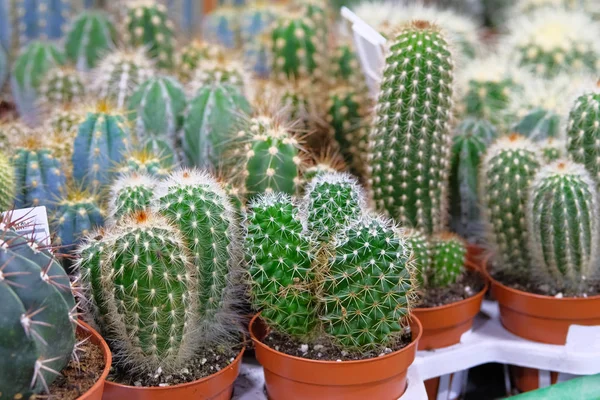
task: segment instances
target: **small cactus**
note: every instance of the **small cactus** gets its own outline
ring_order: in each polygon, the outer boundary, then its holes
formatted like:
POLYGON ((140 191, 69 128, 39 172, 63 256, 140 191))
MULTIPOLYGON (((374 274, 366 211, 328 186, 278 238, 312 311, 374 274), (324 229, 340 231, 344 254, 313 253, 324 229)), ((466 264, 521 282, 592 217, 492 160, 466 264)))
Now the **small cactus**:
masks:
POLYGON ((80 125, 85 119, 86 114, 83 108, 75 105, 68 104, 58 109, 53 109, 46 120, 47 125, 51 131, 68 132, 69 134, 72 132, 76 133, 80 125))
POLYGON ((48 112, 58 106, 80 103, 85 96, 85 87, 84 80, 76 70, 66 67, 59 67, 49 70, 46 74, 40 85, 38 102, 41 107, 48 112))
POLYGON ((431 240, 431 268, 428 279, 428 283, 434 287, 443 287, 455 283, 462 274, 466 258, 466 246, 463 240, 458 235, 447 232, 443 232, 433 236, 431 240))
POLYGON ((77 16, 66 35, 65 48, 65 52, 68 59, 80 70, 87 71, 96 67, 104 55, 109 52, 114 50, 117 33, 113 23, 107 15, 103 12, 95 10, 86 10, 77 16))
POLYGON ((158 181, 154 179, 146 174, 138 172, 123 173, 111 186, 111 191, 109 207, 109 214, 111 222, 118 221, 139 211, 149 210, 158 181))
POLYGON ((195 94, 207 86, 218 84, 234 87, 244 95, 248 95, 249 83, 248 75, 242 62, 234 58, 221 56, 213 60, 208 60, 201 65, 196 71, 190 85, 191 93, 195 94))
POLYGON ((223 51, 220 47, 196 40, 194 40, 182 47, 176 55, 176 68, 177 74, 181 82, 188 83, 192 78, 196 70, 206 61, 216 59, 223 51))
POLYGON ((16 189, 15 174, 13 166, 12 166, 9 158, 4 153, 0 153, 0 212, 9 210, 13 208, 16 192, 15 194, 16 189))
POLYGON ((345 43, 341 43, 335 47, 333 56, 329 59, 331 81, 333 85, 348 85, 353 86, 356 90, 360 90, 358 86, 365 86, 365 78, 362 72, 358 57, 351 44, 345 43))
POLYGON ((173 168, 173 164, 168 156, 159 156, 152 152, 145 149, 140 151, 131 151, 124 156, 124 161, 122 165, 119 169, 120 174, 121 173, 137 172, 147 174, 158 179, 162 179, 167 177, 173 168))
POLYGON ((427 286, 431 268, 431 245, 428 236, 419 231, 414 229, 408 229, 402 231, 401 235, 405 241, 408 247, 411 252, 412 260, 415 270, 415 275, 417 280, 421 286, 427 286))
POLYGON ((568 116, 567 137, 567 146, 570 157, 576 162, 583 164, 596 182, 600 185, 600 149, 597 144, 600 139, 600 92, 597 88, 596 90, 589 90, 577 98, 568 116))
POLYGON ((75 189, 69 189, 64 196, 58 203, 55 217, 56 223, 56 240, 57 244, 65 248, 68 253, 74 250, 74 246, 80 243, 82 239, 94 230, 103 226, 104 222, 104 213, 100 207, 96 197, 87 192, 75 189))
POLYGON ((539 142, 538 143, 539 151, 544 160, 544 164, 549 164, 554 161, 561 159, 567 158, 567 148, 566 141, 551 137, 539 142))

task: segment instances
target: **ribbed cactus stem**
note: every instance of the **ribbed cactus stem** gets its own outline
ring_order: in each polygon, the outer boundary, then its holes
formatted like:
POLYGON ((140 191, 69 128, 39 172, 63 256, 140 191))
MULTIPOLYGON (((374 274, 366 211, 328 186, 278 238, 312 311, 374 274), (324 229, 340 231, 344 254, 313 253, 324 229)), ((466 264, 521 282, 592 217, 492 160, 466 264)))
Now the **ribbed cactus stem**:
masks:
POLYGON ((456 283, 456 282, 463 272, 466 258, 466 246, 463 239, 458 235, 448 232, 443 232, 433 236, 431 240, 431 246, 432 260, 428 283, 433 286, 442 287, 456 283))
POLYGON ((550 137, 538 142, 539 149, 542 156, 546 165, 554 161, 568 157, 567 156, 567 144, 565 140, 557 139, 559 138, 550 137))
POLYGON ((413 229, 406 229, 401 232, 401 237, 405 240, 406 244, 411 252, 411 259, 414 266, 416 278, 420 285, 427 285, 431 269, 431 246, 428 237, 420 231, 413 229))
POLYGON ((16 192, 15 194, 16 189, 15 174, 13 167, 10 162, 10 159, 4 154, 0 152, 0 211, 7 211, 12 209, 14 203, 16 192))
POLYGON ((154 192, 158 182, 147 174, 136 172, 122 174, 111 186, 111 192, 109 208, 109 215, 114 221, 118 221, 126 216, 131 215, 139 211, 147 210, 150 208, 154 192))
POLYGON ((74 189, 70 189, 59 202, 57 212, 55 217, 56 221, 56 226, 57 244, 63 246, 68 253, 74 250, 73 246, 79 242, 92 231, 103 226, 104 222, 104 213, 99 204, 98 199, 94 196, 87 192, 74 189))
POLYGON ((48 112, 54 107, 67 104, 76 103, 80 103, 83 99, 85 95, 85 88, 83 79, 76 70, 65 67, 50 69, 46 74, 40 86, 38 103, 48 112))
POLYGON ((107 15, 100 11, 92 10, 83 12, 75 19, 66 35, 65 46, 66 57, 81 70, 88 70, 94 68, 105 54, 114 49, 117 35, 114 25, 107 15))
POLYGON ((588 92, 578 97, 569 114, 567 132, 567 146, 570 157, 575 161, 584 165, 594 180, 600 184, 600 147, 598 143, 600 140, 600 84, 596 90, 588 92))

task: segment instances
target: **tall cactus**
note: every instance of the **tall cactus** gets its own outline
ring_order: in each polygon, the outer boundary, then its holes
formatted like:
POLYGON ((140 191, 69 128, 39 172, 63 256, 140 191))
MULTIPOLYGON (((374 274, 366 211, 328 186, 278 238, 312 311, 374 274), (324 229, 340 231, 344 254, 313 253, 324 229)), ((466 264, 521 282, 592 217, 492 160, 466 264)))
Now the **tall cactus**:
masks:
POLYGON ((488 244, 492 246, 500 262, 500 267, 513 271, 517 274, 525 273, 530 266, 531 256, 527 245, 529 237, 526 221, 526 212, 528 192, 535 175, 540 168, 541 160, 532 142, 517 134, 512 134, 499 139, 490 146, 481 163, 479 182, 480 197, 483 207, 488 244))
POLYGON ((114 50, 117 37, 116 28, 108 15, 103 12, 95 10, 86 10, 77 16, 66 35, 65 46, 65 52, 68 59, 80 70, 86 71, 95 68, 104 55, 109 52, 114 50))
POLYGON ((100 207, 96 197, 87 192, 71 188, 66 193, 58 203, 56 216, 55 214, 57 244, 64 247, 69 253, 75 250, 73 246, 79 244, 83 238, 94 230, 104 225, 104 213, 100 207))
POLYGON ((49 251, 39 247, 38 243, 15 232, 13 228, 21 222, 27 224, 27 221, 10 221, 4 218, 0 232, 0 239, 3 250, 0 254, 0 333, 0 391, 4 397, 14 399, 29 398, 43 392, 49 394, 49 387, 67 364, 75 347, 75 337, 76 305, 71 289, 71 283, 68 276, 49 251))
POLYGON ((576 162, 583 164, 596 182, 600 185, 600 147, 598 143, 600 139, 600 90, 597 89, 583 94, 577 98, 569 114, 567 132, 567 146, 570 157, 576 162))
POLYGON ((598 197, 595 183, 583 165, 562 159, 543 167, 536 175, 531 186, 527 208, 527 223, 529 234, 529 243, 534 261, 531 272, 533 276, 562 285, 571 290, 577 290, 586 280, 598 277, 599 267, 599 254, 597 245, 600 233, 599 220, 598 197))
POLYGON ((440 231, 446 223, 447 184, 449 169, 450 137, 449 133, 452 114, 453 70, 452 57, 445 39, 437 27, 425 21, 414 21, 401 32, 392 45, 387 59, 377 105, 374 126, 370 134, 370 160, 369 171, 372 196, 378 209, 397 219, 407 226, 411 226, 429 233, 440 231))
POLYGON ((111 186, 111 191, 109 207, 109 215, 111 222, 118 221, 139 211, 149 210, 151 206, 153 197, 158 181, 146 174, 139 172, 123 173, 111 186))

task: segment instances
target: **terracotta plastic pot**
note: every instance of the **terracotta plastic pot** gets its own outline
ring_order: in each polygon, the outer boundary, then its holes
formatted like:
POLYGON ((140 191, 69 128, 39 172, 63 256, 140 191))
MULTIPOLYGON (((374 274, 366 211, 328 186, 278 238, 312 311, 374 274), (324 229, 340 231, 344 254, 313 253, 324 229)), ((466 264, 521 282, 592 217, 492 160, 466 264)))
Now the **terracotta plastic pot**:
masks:
POLYGON ((112 355, 109 346, 99 333, 94 330, 91 326, 82 321, 78 321, 80 325, 77 329, 79 334, 85 335, 89 335, 90 341, 100 347, 102 351, 104 360, 104 369, 98 381, 85 393, 79 397, 79 400, 102 400, 106 379, 110 370, 112 362, 112 355))
POLYGON ((467 247, 466 261, 471 265, 477 267, 477 269, 481 269, 482 262, 485 256, 486 250, 485 248, 479 245, 475 244, 468 244, 467 247))
MULTIPOLYGON (((510 373, 513 384, 521 393, 536 390, 540 388, 540 375, 541 371, 537 369, 515 366, 510 366, 510 373)), ((550 382, 548 382, 552 385, 557 383, 559 374, 558 372, 549 372, 550 382)))
POLYGON ((407 382, 406 378, 407 370, 414 360, 422 330, 421 323, 414 316, 411 321, 412 342, 404 348, 388 355, 364 360, 339 362, 311 360, 288 355, 270 348, 262 342, 270 331, 257 314, 250 323, 250 334, 255 346, 257 359, 264 368, 265 386, 270 400, 323 399, 332 400, 397 399, 405 392, 407 382))
POLYGON ((526 339, 538 342, 560 345, 566 344, 566 339, 570 325, 582 325, 587 326, 600 325, 600 296, 596 296, 584 298, 558 298, 528 293, 506 286, 493 278, 486 268, 484 271, 491 283, 491 290, 499 305, 501 322, 506 329, 516 335, 526 339))
MULTIPOLYGON (((418 345, 418 350, 430 350, 445 347, 459 343, 461 336, 471 328, 475 317, 479 312, 483 298, 489 286, 489 283, 482 274, 482 278, 485 282, 484 288, 472 297, 461 301, 441 306, 428 308, 419 308, 413 309, 413 314, 420 320, 423 327, 423 333, 418 345)), ((476 271, 480 271, 477 266, 467 261, 466 264, 467 268, 476 271)))
POLYGON ((233 385, 239 373, 242 358, 245 348, 243 348, 235 359, 230 365, 216 373, 193 382, 171 386, 163 387, 138 387, 118 384, 107 380, 103 400, 115 400, 119 399, 128 400, 174 400, 178 399, 227 400, 231 398, 233 391, 233 385))

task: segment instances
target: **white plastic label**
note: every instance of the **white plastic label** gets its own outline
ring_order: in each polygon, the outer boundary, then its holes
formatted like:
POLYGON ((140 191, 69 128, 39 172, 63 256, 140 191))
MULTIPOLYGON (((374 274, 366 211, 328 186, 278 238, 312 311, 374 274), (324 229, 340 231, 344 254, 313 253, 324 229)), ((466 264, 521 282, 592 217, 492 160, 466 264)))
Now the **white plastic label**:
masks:
POLYGON ((2 216, 8 216, 11 222, 16 222, 15 230, 21 234, 28 238, 32 238, 37 242, 45 246, 51 246, 49 225, 48 220, 46 206, 41 206, 39 207, 27 208, 8 211, 2 213, 2 216))

